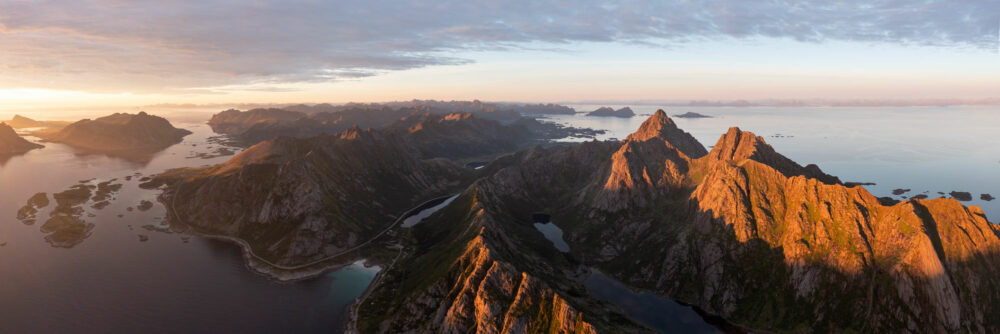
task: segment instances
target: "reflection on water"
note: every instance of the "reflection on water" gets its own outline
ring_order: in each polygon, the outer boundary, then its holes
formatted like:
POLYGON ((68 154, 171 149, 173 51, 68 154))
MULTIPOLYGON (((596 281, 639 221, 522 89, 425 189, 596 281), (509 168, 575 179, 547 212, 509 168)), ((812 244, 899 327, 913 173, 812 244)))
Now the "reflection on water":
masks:
POLYGON ((564 241, 563 236, 563 231, 557 226, 554 223, 548 222, 543 223, 539 222, 534 223, 534 227, 544 235, 547 239, 551 241, 556 248, 562 252, 569 252, 570 248, 568 244, 564 241))
MULTIPOLYGON (((706 147, 710 147, 733 125, 761 136, 780 153, 802 164, 815 163, 825 171, 846 181, 873 182, 877 185, 865 186, 874 196, 888 196, 899 199, 924 193, 932 198, 945 196, 952 191, 971 192, 972 200, 963 204, 981 206, 992 222, 1000 221, 1000 200, 982 200, 982 193, 1000 197, 1000 140, 996 125, 1000 123, 1000 106, 958 106, 948 107, 683 107, 664 108, 668 115, 697 112, 714 118, 673 118, 680 128, 691 133, 706 147), (897 188, 912 189, 909 193, 893 195, 892 190, 897 188)), ((608 130, 599 140, 614 138, 622 139, 635 130, 658 106, 632 106, 638 116, 629 119, 558 115, 550 115, 549 120, 561 123, 608 130)), ((593 110, 597 106, 572 106, 580 110, 593 110)))
POLYGON ((585 282, 586 287, 594 297, 611 302, 621 307, 628 317, 661 333, 720 333, 717 328, 709 324, 691 307, 682 305, 672 300, 644 292, 634 292, 622 283, 605 275, 598 271, 594 270, 585 282))
POLYGON ((459 196, 459 194, 450 197, 438 204, 426 209, 422 210, 416 214, 410 216, 405 218, 401 226, 408 228, 413 226, 420 222, 434 213, 450 204, 453 200, 459 196))
POLYGON ((9 158, 0 168, 0 249, 0 333, 143 332, 148 333, 206 332, 295 333, 327 333, 341 331, 345 317, 344 310, 369 284, 378 268, 364 268, 360 262, 330 274, 297 283, 276 283, 251 272, 245 267, 240 250, 231 244, 162 231, 166 209, 155 200, 159 191, 139 189, 143 178, 170 168, 209 165, 225 161, 229 156, 219 154, 221 148, 235 152, 240 149, 209 142, 212 132, 204 123, 209 113, 191 121, 179 121, 166 115, 178 127, 194 131, 180 143, 154 154, 146 161, 137 161, 104 155, 80 155, 78 151, 59 143, 45 143, 47 147, 9 158), (66 190, 75 185, 84 185, 91 193, 85 202, 67 206, 68 212, 84 211, 77 217, 91 226, 88 239, 70 248, 56 248, 47 243, 40 226, 49 219, 57 204, 52 195, 66 190), (38 223, 26 225, 17 220, 18 212, 35 194, 43 192, 52 203, 42 206, 37 198, 32 207, 38 223), (99 196, 101 184, 113 179, 103 195, 99 196))

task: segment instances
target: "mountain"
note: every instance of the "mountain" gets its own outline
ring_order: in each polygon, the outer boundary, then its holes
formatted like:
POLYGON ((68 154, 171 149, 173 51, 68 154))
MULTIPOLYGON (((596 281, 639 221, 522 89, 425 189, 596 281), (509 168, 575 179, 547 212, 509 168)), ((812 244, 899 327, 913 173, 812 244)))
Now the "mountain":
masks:
POLYGON ((70 122, 58 121, 38 121, 19 115, 15 115, 12 119, 8 121, 3 121, 10 126, 16 129, 27 128, 45 128, 49 127, 54 128, 60 128, 70 124, 70 122))
POLYGON ((616 110, 609 107, 601 107, 587 114, 587 116, 617 117, 628 118, 635 116, 634 112, 628 107, 624 107, 620 109, 616 110))
POLYGON ((73 123, 57 131, 36 134, 44 140, 66 144, 78 148, 100 152, 153 151, 158 151, 177 143, 181 142, 183 137, 192 132, 174 127, 166 119, 143 112, 137 114, 117 113, 92 120, 86 119, 73 123))
POLYGON ((10 125, 0 122, 0 155, 8 155, 24 153, 33 149, 42 148, 44 146, 30 142, 20 137, 10 125))
POLYGON ((774 151, 762 138, 733 127, 708 152, 659 111, 623 142, 589 142, 574 146, 526 150, 493 163, 500 169, 473 183, 458 199, 413 228, 402 258, 384 272, 357 310, 354 324, 359 332, 500 332, 504 331, 627 332, 644 330, 618 314, 615 308, 593 300, 580 284, 593 267, 635 288, 678 300, 745 327, 780 332, 997 332, 1000 328, 1000 231, 977 206, 966 207, 953 199, 913 200, 886 206, 861 187, 846 187, 814 166, 803 167, 774 151), (571 251, 563 254, 531 227, 534 213, 544 213, 562 229, 571 251))
MULTIPOLYGON (((603 132, 590 129, 579 129, 522 117, 515 112, 512 116, 497 117, 499 112, 489 105, 476 101, 471 103, 426 101, 415 101, 408 104, 397 103, 383 104, 349 104, 341 106, 320 105, 314 106, 291 106, 298 110, 307 110, 309 114, 281 109, 255 109, 248 111, 228 110, 214 115, 209 123, 215 132, 232 135, 247 145, 281 136, 305 138, 323 134, 336 134, 355 126, 362 128, 387 129, 398 133, 432 116, 439 121, 451 115, 475 115, 463 118, 463 122, 484 131, 486 127, 497 129, 507 125, 506 133, 494 133, 493 139, 499 139, 498 135, 511 137, 495 143, 481 141, 477 143, 493 147, 508 146, 500 150, 509 150, 512 143, 502 141, 516 139, 519 144, 546 139, 554 139, 568 137, 592 137, 603 132), (475 112, 453 111, 469 109, 475 112)), ((481 151, 472 143, 468 143, 469 151, 481 151)), ((445 133, 435 132, 435 137, 449 136, 445 133)), ((466 131, 456 137, 468 139, 466 131)), ((421 133, 414 137, 424 137, 421 133)))
POLYGON ((199 232, 234 237, 246 241, 254 253, 273 263, 293 265, 344 252, 377 235, 405 210, 432 198, 448 194, 468 183, 471 171, 442 160, 420 160, 414 153, 414 149, 402 139, 373 131, 354 128, 338 135, 322 135, 306 139, 281 137, 254 145, 224 163, 207 168, 184 170, 159 176, 156 182, 170 182, 164 201, 176 220, 199 232))
POLYGON ((245 132, 254 126, 260 124, 270 124, 297 120, 306 117, 305 113, 272 108, 266 109, 253 109, 245 112, 234 109, 225 110, 212 116, 208 123, 214 132, 220 133, 237 135, 245 132))

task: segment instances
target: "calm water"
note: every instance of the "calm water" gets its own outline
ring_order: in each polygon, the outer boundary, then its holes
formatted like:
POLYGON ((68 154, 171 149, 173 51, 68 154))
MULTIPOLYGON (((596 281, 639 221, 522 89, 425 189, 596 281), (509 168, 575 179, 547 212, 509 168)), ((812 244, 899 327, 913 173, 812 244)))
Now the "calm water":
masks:
POLYGON ((570 248, 563 238, 563 231, 557 226, 553 223, 549 222, 544 223, 536 222, 533 226, 540 232, 549 240, 550 240, 557 249, 562 252, 569 252, 570 248))
POLYGON ((457 194, 448 198, 442 202, 429 208, 423 210, 411 216, 404 219, 402 225, 400 226, 408 228, 415 225, 439 210, 447 206, 455 199, 460 195, 457 194))
POLYGON ((585 284, 592 295, 597 298, 611 302, 619 306, 629 318, 663 333, 719 333, 720 331, 708 323, 691 307, 682 305, 669 299, 660 297, 646 292, 635 292, 622 283, 595 270, 587 279, 585 284))
POLYGON ((184 141, 145 159, 129 160, 98 155, 78 155, 71 147, 45 142, 46 148, 0 162, 0 254, 0 332, 9 333, 209 333, 216 332, 275 333, 279 332, 322 333, 339 332, 344 324, 346 307, 364 291, 379 268, 367 268, 359 262, 338 271, 303 282, 280 284, 252 273, 244 266, 240 251, 235 246, 196 237, 146 230, 142 225, 162 225, 166 210, 158 203, 146 212, 136 209, 141 200, 154 201, 158 192, 138 189, 138 176, 126 182, 124 176, 139 174, 149 175, 174 167, 207 165, 225 161, 229 155, 207 159, 191 157, 198 153, 209 153, 223 145, 205 143, 212 133, 204 122, 208 114, 197 120, 191 118, 171 119, 175 125, 193 131, 184 141), (15 219, 15 213, 34 192, 47 192, 49 197, 80 181, 94 178, 97 182, 116 178, 123 186, 109 206, 99 210, 87 206, 83 219, 95 225, 90 237, 72 248, 55 248, 45 242, 39 229, 55 202, 38 213, 39 222, 29 226, 15 219), (139 242, 139 235, 148 235, 149 241, 139 242))
MULTIPOLYGON (((961 106, 957 107, 813 107, 809 108, 737 107, 684 107, 664 108, 669 116, 691 111, 715 117, 696 119, 673 118, 681 128, 691 133, 706 147, 712 146, 729 127, 736 126, 761 136, 779 152, 802 164, 815 163, 825 171, 846 181, 877 183, 866 187, 875 196, 889 196, 899 199, 925 192, 932 198, 940 197, 939 192, 964 191, 972 193, 974 200, 963 204, 981 206, 992 222, 1000 222, 1000 200, 980 201, 980 194, 987 193, 1000 197, 1000 106, 961 106), (894 197, 891 193, 895 188, 912 189, 909 193, 894 197)), ((622 139, 635 130, 658 107, 632 105, 638 116, 626 119, 607 117, 564 116, 551 116, 550 120, 561 123, 609 130, 600 139, 617 138, 622 139)), ((593 110, 599 106, 573 106, 579 110, 593 110)))
MULTIPOLYGON (((80 155, 65 145, 47 143, 44 149, 0 161, 0 278, 0 332, 24 333, 43 332, 338 332, 344 320, 344 308, 366 288, 379 268, 357 264, 302 283, 279 284, 247 271, 236 247, 205 239, 145 230, 142 225, 163 225, 164 208, 157 203, 150 211, 127 210, 143 200, 154 201, 158 192, 138 189, 138 177, 125 182, 124 175, 150 175, 174 167, 210 165, 227 160, 228 156, 205 159, 194 155, 211 152, 222 145, 205 143, 212 133, 204 123, 208 113, 185 113, 171 118, 175 125, 195 132, 182 142, 145 159, 130 160, 99 155, 80 155), (99 210, 87 206, 83 219, 95 224, 90 237, 71 249, 55 248, 45 242, 39 230, 54 202, 38 214, 39 222, 28 226, 15 219, 15 211, 35 192, 59 193, 80 180, 96 179, 92 183, 117 178, 124 186, 109 207, 99 210), (149 236, 149 241, 139 242, 139 234, 149 236)), ((716 117, 708 119, 675 119, 679 125, 709 147, 732 125, 762 135, 777 151, 803 164, 814 163, 845 181, 877 182, 867 188, 877 196, 889 196, 893 188, 911 188, 903 197, 926 192, 932 197, 955 190, 972 192, 974 200, 965 204, 981 205, 993 222, 1000 218, 1000 200, 989 202, 978 199, 981 192, 1000 197, 1000 129, 1000 112, 995 107, 883 108, 668 108, 669 115, 692 111, 716 117)), ((595 296, 618 303, 632 317, 658 329, 715 332, 690 308, 646 294, 633 292, 615 280, 595 274, 586 283, 595 296)), ((562 123, 609 130, 600 139, 623 138, 635 130, 656 106, 631 106, 640 116, 628 119, 575 116, 553 116, 549 119, 562 123)), ((541 232, 554 241, 555 224, 538 224, 541 232)), ((597 106, 574 106, 581 110, 593 110, 597 106)), ((426 218, 438 206, 421 213, 426 218)))

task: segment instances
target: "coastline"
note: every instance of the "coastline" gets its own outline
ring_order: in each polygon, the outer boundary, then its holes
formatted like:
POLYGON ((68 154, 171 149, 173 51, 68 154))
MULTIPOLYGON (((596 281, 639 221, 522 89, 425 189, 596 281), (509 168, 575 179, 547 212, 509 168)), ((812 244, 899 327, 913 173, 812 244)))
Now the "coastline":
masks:
MULTIPOLYGON (((292 265, 280 265, 263 258, 253 252, 249 244, 245 240, 235 237, 208 233, 200 231, 194 226, 186 223, 176 211, 172 196, 168 205, 166 196, 167 192, 165 188, 162 193, 157 197, 157 201, 168 208, 167 215, 173 231, 233 244, 239 247, 243 256, 245 266, 252 272, 281 283, 288 283, 310 279, 330 271, 340 269, 355 262, 356 258, 330 263, 326 263, 359 250, 380 238, 386 233, 396 227, 405 219, 450 197, 455 195, 447 195, 435 197, 407 210, 384 229, 370 239, 344 251, 302 264, 292 265)), ((378 265, 365 259, 365 266, 378 265)), ((383 270, 376 275, 377 280, 380 276, 383 270)), ((365 293, 367 296, 368 288, 365 293)), ((369 287, 373 286, 375 281, 369 287)))

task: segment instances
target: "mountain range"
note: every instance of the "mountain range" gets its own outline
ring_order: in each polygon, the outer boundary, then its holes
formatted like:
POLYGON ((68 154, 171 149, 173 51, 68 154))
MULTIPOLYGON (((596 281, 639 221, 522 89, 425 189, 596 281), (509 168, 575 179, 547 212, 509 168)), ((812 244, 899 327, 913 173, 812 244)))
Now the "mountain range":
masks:
POLYGON ((979 208, 948 199, 912 199, 886 206, 862 187, 850 187, 813 165, 803 166, 782 155, 755 134, 732 127, 708 150, 659 110, 623 141, 593 141, 572 145, 533 146, 525 149, 502 145, 483 150, 508 151, 477 171, 453 163, 475 153, 467 143, 496 143, 491 137, 515 132, 479 130, 475 117, 459 114, 403 120, 383 130, 350 129, 339 134, 302 139, 278 138, 259 143, 224 163, 204 169, 174 170, 154 178, 156 185, 167 185, 162 200, 170 209, 172 221, 245 240, 254 252, 280 264, 294 264, 340 253, 374 238, 382 252, 372 260, 385 268, 351 312, 350 332, 498 333, 503 332, 647 332, 652 330, 624 315, 617 306, 592 297, 583 283, 596 269, 636 289, 679 301, 745 329, 782 332, 1000 332, 1000 231, 979 208), (449 204, 412 228, 392 228, 397 213, 431 199, 457 193, 449 204), (543 215, 562 230, 569 252, 561 251, 532 225, 543 215))

